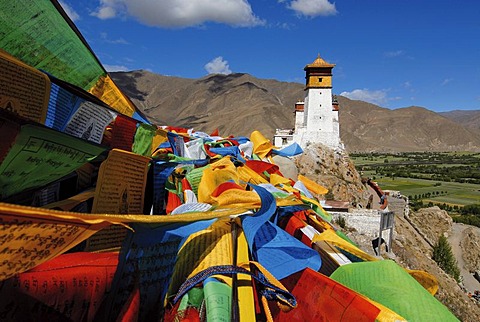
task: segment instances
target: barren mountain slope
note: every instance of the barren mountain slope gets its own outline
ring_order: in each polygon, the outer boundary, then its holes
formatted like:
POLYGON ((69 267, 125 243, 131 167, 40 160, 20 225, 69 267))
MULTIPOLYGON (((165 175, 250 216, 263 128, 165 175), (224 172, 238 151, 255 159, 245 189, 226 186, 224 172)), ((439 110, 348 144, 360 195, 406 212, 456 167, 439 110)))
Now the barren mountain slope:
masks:
POLYGON ((249 136, 252 131, 259 130, 268 137, 272 137, 276 128, 291 128, 293 124, 293 107, 295 102, 299 97, 303 97, 303 85, 296 83, 288 83, 271 80, 259 80, 247 74, 212 75, 196 80, 155 75, 145 71, 139 71, 130 73, 113 73, 113 76, 119 85, 138 107, 142 109, 147 115, 168 125, 191 127, 201 131, 210 132, 218 128, 221 135, 240 135, 249 136), (135 84, 125 88, 125 84, 133 80, 135 84))
MULTIPOLYGON (((271 138, 277 128, 294 128, 294 105, 297 100, 303 100, 305 94, 303 85, 299 83, 280 82, 275 80, 259 79, 247 74, 209 75, 200 79, 187 79, 153 74, 147 71, 126 72, 112 73, 113 79, 141 110, 161 124, 194 128, 209 133, 218 128, 221 135, 249 136, 253 130, 260 130, 266 137, 271 138)), ((340 107, 339 117, 340 121, 341 137, 348 151, 368 152, 373 151, 387 151, 391 152, 408 151, 480 151, 480 129, 465 126, 439 114, 420 107, 411 107, 393 110, 388 109, 364 102, 339 97, 340 107)))
POLYGON ((436 113, 421 107, 411 107, 392 110, 379 107, 375 105, 363 102, 350 100, 341 96, 339 100, 341 108, 340 115, 340 123, 342 138, 349 151, 388 151, 392 152, 407 151, 480 151, 480 132, 466 128, 459 124, 436 113))
POLYGON ((480 110, 469 111, 467 110, 453 110, 455 111, 443 112, 439 113, 439 114, 452 120, 469 128, 473 130, 480 130, 480 110))

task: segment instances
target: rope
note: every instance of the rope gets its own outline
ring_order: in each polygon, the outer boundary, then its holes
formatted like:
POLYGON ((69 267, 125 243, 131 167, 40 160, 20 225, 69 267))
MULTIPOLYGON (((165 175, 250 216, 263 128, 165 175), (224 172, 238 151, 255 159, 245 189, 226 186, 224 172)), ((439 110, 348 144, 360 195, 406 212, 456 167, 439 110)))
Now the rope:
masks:
POLYGON ((180 287, 177 294, 173 300, 173 304, 175 304, 191 289, 196 285, 202 282, 207 278, 214 275, 223 275, 244 274, 249 275, 265 287, 260 290, 261 295, 267 299, 265 300, 274 300, 278 302, 280 308, 287 311, 297 306, 297 302, 295 298, 286 288, 258 263, 254 262, 250 262, 239 266, 227 265, 212 266, 198 273, 184 282, 180 287), (258 276, 241 266, 248 265, 251 263, 259 269, 258 276))

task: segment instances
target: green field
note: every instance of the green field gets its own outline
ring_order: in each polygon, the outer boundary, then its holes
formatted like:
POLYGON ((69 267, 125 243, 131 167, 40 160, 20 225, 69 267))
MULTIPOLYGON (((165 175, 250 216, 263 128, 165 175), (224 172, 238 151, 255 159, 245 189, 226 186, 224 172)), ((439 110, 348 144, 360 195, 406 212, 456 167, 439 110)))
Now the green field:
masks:
POLYGON ((377 178, 375 180, 383 190, 399 190, 403 195, 411 197, 429 193, 433 195, 428 198, 422 198, 424 202, 443 203, 454 205, 462 205, 480 203, 480 185, 474 184, 451 182, 446 182, 408 178, 397 178, 393 179, 388 177, 383 177, 377 178), (438 190, 438 196, 436 193, 438 190))
POLYGON ((354 154, 351 158, 360 174, 377 182, 382 189, 399 191, 412 199, 421 200, 425 203, 444 204, 461 206, 480 203, 480 153, 458 152, 441 153, 435 152, 412 152, 395 154, 380 153, 370 154, 354 154))

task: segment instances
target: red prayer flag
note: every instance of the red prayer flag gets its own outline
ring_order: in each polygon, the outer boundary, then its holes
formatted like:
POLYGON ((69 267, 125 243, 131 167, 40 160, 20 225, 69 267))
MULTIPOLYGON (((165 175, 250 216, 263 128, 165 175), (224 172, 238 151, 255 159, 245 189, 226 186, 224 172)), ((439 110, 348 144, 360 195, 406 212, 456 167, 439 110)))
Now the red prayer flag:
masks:
POLYGON ((28 271, 17 275, 3 282, 0 303, 1 320, 30 321, 54 321, 61 320, 82 321, 93 320, 106 294, 109 290, 118 264, 118 253, 90 253, 80 252, 76 253, 63 254, 28 271))
POLYGON ((128 117, 122 115, 118 115, 113 125, 111 144, 111 148, 116 148, 131 152, 135 134, 137 126, 137 121, 128 117))
POLYGON ((359 294, 324 275, 307 267, 306 269, 281 280, 282 284, 297 298, 298 307, 288 312, 283 312, 273 305, 271 306, 272 314, 274 321, 282 322, 327 321, 355 321, 360 322, 375 321, 381 310, 365 298, 359 294))

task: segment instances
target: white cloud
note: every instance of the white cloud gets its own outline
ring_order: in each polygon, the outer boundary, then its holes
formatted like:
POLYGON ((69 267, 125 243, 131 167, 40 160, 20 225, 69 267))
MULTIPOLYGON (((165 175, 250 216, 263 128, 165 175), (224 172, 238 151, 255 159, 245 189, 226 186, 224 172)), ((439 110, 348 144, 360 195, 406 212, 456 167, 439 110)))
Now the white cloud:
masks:
POLYGON ((290 3, 287 7, 290 9, 294 10, 297 14, 309 17, 324 16, 336 15, 337 11, 335 5, 335 3, 331 3, 327 0, 295 0, 290 2, 290 3))
POLYGON ((262 20, 254 15, 251 7, 247 0, 164 0, 160 1, 144 0, 100 0, 100 6, 92 15, 96 16, 101 19, 107 19, 126 14, 134 17, 146 25, 164 27, 184 27, 200 25, 206 22, 214 22, 243 27, 261 25, 266 23, 262 20))
POLYGON ((441 86, 445 86, 446 85, 452 81, 454 80, 451 78, 446 78, 448 79, 444 79, 441 84, 441 86))
POLYGON ((91 15, 103 20, 108 19, 114 18, 119 15, 121 14, 119 13, 125 10, 125 8, 123 4, 124 0, 100 0, 100 5, 97 9, 97 10, 91 13, 91 15))
POLYGON ((232 72, 229 67, 228 63, 229 62, 225 60, 220 56, 215 58, 209 62, 204 66, 206 71, 210 74, 223 74, 227 75, 232 73, 232 72))
POLYGON ((393 51, 387 52, 384 54, 385 56, 390 58, 395 57, 397 57, 405 55, 405 51, 401 50, 395 50, 397 51, 393 51))
POLYGON ((97 12, 92 15, 96 16, 103 20, 113 18, 117 15, 117 10, 113 7, 102 7, 104 8, 99 8, 97 12))
POLYGON ((104 64, 103 66, 106 70, 108 72, 114 72, 125 71, 129 71, 129 68, 125 67, 127 66, 119 65, 110 65, 104 64))
POLYGON ((367 102, 378 105, 385 105, 389 99, 387 97, 387 90, 377 90, 371 91, 367 89, 356 89, 350 92, 342 92, 340 95, 348 98, 354 100, 359 100, 367 102))
POLYGON ((290 30, 295 27, 295 25, 290 23, 284 22, 279 22, 269 26, 272 27, 280 29, 289 30, 290 30))
POLYGON ((112 44, 117 44, 128 45, 129 43, 129 42, 122 38, 115 39, 111 39, 109 38, 107 33, 106 32, 102 32, 101 34, 100 32, 100 37, 106 42, 112 44))
POLYGON ((70 5, 63 1, 59 1, 59 2, 63 9, 70 19, 74 22, 79 20, 80 18, 80 16, 70 5))

